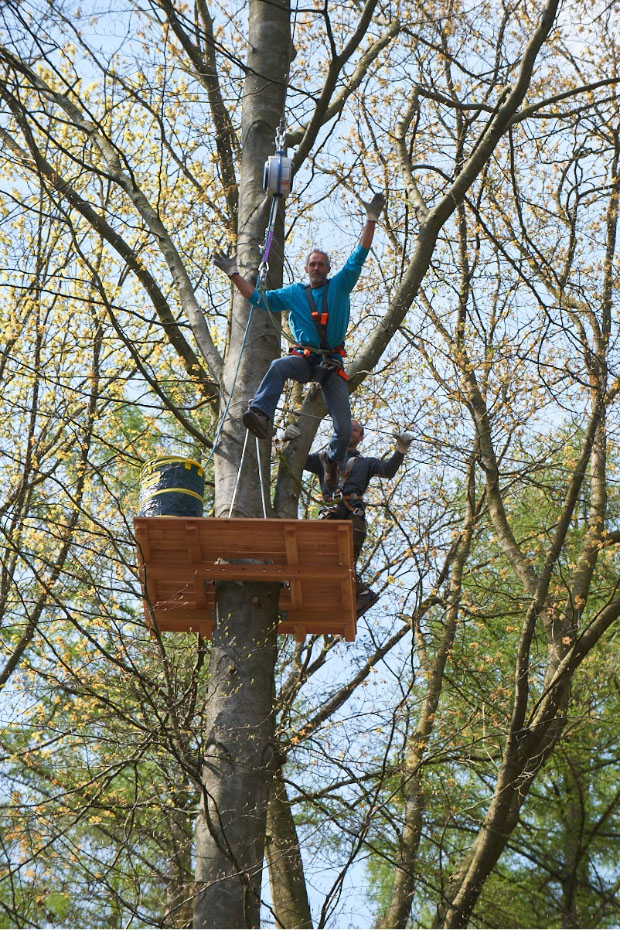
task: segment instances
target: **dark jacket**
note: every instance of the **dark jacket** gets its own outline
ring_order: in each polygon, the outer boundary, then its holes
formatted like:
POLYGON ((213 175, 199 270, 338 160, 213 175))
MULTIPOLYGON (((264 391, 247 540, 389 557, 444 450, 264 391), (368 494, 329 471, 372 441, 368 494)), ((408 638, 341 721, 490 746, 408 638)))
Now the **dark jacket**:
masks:
MULTIPOLYGON (((389 459, 381 459, 362 455, 358 450, 348 451, 345 461, 345 477, 340 489, 344 495, 354 494, 363 497, 372 477, 393 478, 404 459, 404 455, 396 450, 389 459)), ((307 458, 305 465, 306 470, 318 475, 324 496, 331 497, 332 491, 326 486, 323 468, 318 454, 312 452, 307 458)))

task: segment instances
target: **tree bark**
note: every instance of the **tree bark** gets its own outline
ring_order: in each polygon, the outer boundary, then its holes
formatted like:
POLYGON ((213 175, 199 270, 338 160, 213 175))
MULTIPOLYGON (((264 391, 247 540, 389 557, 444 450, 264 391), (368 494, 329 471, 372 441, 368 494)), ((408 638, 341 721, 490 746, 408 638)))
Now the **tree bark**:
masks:
POLYGON ((202 801, 196 829, 196 895, 194 921, 195 927, 258 927, 266 813, 272 776, 278 760, 273 740, 272 694, 276 648, 275 617, 278 589, 275 585, 243 583, 218 584, 217 613, 211 651, 211 685, 202 784, 202 801))
MULTIPOLYGON (((201 809, 196 828, 196 895, 193 925, 197 927, 258 927, 266 816, 272 776, 278 762, 274 742, 273 700, 278 586, 258 583, 229 583, 216 586, 216 616, 211 649, 209 705, 205 743, 201 809)), ((270 204, 262 189, 262 169, 267 156, 273 153, 276 130, 283 112, 290 50, 290 12, 288 3, 250 1, 247 73, 244 86, 237 253, 242 271, 247 275, 258 266, 270 204)), ((230 400, 228 414, 215 456, 216 491, 215 516, 229 515, 246 432, 240 417, 269 364, 279 350, 279 336, 262 309, 252 313, 249 303, 234 293, 228 354, 221 384, 221 416, 230 400)), ((249 437, 233 514, 251 517, 263 516, 257 462, 257 444, 249 437)), ((273 251, 274 280, 269 286, 276 286, 281 282, 282 214, 279 218, 280 247, 273 251)), ((270 442, 260 443, 263 481, 268 486, 270 442)))
POLYGON ((286 928, 312 928, 312 922, 298 837, 281 770, 279 770, 273 781, 268 811, 266 853, 269 871, 274 915, 277 927, 286 928))

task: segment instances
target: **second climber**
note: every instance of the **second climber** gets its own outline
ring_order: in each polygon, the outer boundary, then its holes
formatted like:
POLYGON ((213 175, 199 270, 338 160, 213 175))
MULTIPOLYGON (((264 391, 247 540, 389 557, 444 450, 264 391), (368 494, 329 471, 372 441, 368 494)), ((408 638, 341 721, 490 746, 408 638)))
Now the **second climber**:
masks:
POLYGON ((239 273, 236 258, 220 253, 214 254, 214 263, 227 274, 239 292, 255 306, 277 312, 288 311, 290 328, 295 342, 288 355, 272 362, 243 416, 243 422, 247 429, 260 439, 268 438, 271 423, 285 382, 290 379, 302 383, 317 381, 333 424, 334 431, 327 450, 321 457, 327 485, 337 487, 338 465, 345 460, 351 432, 351 420, 348 385, 343 363, 345 338, 350 318, 350 294, 359 279, 361 269, 371 247, 377 221, 385 203, 384 194, 376 194, 371 201, 362 203, 366 211, 366 220, 359 243, 341 270, 329 278, 331 267, 328 253, 316 248, 308 256, 305 268, 309 281, 308 286, 299 282, 263 293, 239 273))

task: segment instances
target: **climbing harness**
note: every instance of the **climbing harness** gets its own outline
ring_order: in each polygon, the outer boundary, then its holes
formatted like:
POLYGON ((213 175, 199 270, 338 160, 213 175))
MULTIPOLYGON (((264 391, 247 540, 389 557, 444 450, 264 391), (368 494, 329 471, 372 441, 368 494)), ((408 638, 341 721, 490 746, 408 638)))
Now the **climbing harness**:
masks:
POLYGON ((321 300, 321 309, 318 309, 312 293, 311 285, 306 285, 304 289, 313 321, 317 330, 320 344, 318 348, 297 343, 289 349, 289 354, 306 357, 314 369, 312 380, 323 386, 333 373, 336 373, 348 381, 348 376, 344 370, 342 359, 347 356, 343 344, 335 348, 328 347, 327 330, 329 315, 327 300, 329 280, 326 280, 321 300), (316 359, 317 354, 319 359, 318 365, 316 359))
POLYGON ((365 513, 364 508, 358 505, 364 504, 363 498, 357 494, 349 494, 345 495, 335 490, 329 500, 324 494, 324 503, 319 512, 319 519, 326 519, 340 513, 345 518, 349 515, 365 518, 365 513))
POLYGON ((327 302, 327 298, 329 286, 329 279, 326 279, 321 301, 321 311, 318 310, 312 291, 311 285, 306 285, 304 289, 311 312, 312 319, 316 327, 319 337, 320 346, 323 350, 328 348, 327 333, 327 328, 329 317, 329 311, 327 302))
POLYGON ((335 490, 322 495, 324 504, 319 513, 319 519, 328 518, 341 509, 353 515, 361 517, 365 515, 363 507, 364 502, 363 496, 354 492, 345 494, 343 489, 356 461, 357 456, 350 456, 342 469, 338 468, 338 481, 335 490))

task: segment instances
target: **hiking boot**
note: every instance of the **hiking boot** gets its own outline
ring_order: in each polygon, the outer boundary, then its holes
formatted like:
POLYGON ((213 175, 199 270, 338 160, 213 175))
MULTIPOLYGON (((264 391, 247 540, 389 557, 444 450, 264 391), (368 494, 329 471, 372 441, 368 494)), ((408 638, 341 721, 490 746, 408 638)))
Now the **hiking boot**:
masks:
POLYGON ((319 453, 319 459, 323 468, 325 483, 327 485, 328 489, 334 491, 338 485, 338 463, 332 460, 329 456, 327 452, 324 451, 319 453))
POLYGON ((242 421, 247 430, 260 439, 264 439, 268 438, 269 430, 269 418, 261 411, 254 407, 251 407, 243 414, 242 421))
POLYGON ((356 615, 358 619, 371 607, 379 600, 379 594, 378 594, 370 589, 366 589, 356 596, 356 615))

